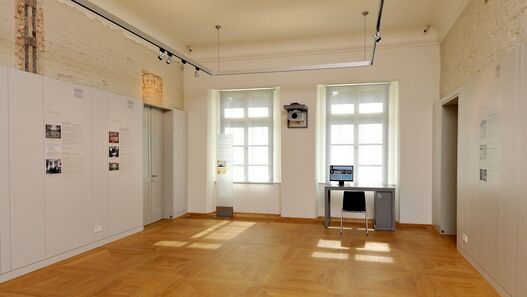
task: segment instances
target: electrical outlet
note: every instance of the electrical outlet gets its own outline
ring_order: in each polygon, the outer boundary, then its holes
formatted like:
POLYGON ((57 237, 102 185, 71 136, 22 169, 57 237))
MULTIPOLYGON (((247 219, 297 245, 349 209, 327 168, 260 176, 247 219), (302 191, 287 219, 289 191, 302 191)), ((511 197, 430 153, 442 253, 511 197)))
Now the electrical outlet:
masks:
POLYGON ((468 241, 468 236, 465 234, 463 234, 462 237, 463 242, 467 243, 468 241))
POLYGON ((94 233, 97 233, 102 231, 102 225, 98 225, 94 227, 94 233))

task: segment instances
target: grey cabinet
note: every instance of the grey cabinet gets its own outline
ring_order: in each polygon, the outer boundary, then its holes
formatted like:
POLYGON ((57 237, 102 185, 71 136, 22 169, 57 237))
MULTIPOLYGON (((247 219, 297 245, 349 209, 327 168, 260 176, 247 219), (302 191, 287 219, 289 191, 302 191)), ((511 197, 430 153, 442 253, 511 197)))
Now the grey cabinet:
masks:
POLYGON ((392 191, 376 191, 374 197, 375 226, 375 230, 395 230, 395 212, 394 214, 395 205, 394 196, 392 191))

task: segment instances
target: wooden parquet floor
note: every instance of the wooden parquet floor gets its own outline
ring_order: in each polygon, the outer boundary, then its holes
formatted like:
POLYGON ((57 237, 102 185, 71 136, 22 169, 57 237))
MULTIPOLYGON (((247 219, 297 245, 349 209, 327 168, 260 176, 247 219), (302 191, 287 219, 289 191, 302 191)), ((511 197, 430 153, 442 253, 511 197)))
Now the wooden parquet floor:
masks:
POLYGON ((280 296, 421 297, 453 297, 498 296, 492 287, 458 253, 452 240, 441 236, 426 228, 400 228, 395 232, 371 232, 367 237, 361 230, 345 230, 342 237, 337 229, 325 229, 319 224, 284 222, 261 219, 222 220, 186 217, 170 221, 162 221, 146 227, 145 231, 5 283, 0 284, 0 296, 18 297, 25 296, 252 296, 260 297, 280 296))

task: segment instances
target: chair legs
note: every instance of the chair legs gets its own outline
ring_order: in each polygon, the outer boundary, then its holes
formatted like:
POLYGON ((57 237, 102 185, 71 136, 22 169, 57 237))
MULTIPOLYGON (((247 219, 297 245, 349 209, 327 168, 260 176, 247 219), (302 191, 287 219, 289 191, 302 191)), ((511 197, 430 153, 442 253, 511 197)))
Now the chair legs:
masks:
POLYGON ((340 233, 342 236, 343 230, 343 211, 341 211, 341 215, 340 226, 340 233))
MULTIPOLYGON (((365 232, 367 236, 368 234, 368 218, 367 211, 364 212, 365 216, 365 232)), ((341 211, 340 226, 340 233, 342 236, 343 230, 343 215, 344 211, 341 211)))
POLYGON ((368 234, 368 219, 367 210, 365 210, 365 230, 367 236, 368 234))

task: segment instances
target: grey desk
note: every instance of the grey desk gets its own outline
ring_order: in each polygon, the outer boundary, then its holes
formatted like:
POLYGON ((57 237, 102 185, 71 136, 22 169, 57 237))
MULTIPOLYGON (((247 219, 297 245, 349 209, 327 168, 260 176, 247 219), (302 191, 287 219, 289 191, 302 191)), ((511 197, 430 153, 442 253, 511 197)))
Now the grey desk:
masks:
POLYGON ((351 183, 341 187, 337 185, 330 185, 326 184, 325 189, 325 201, 324 205, 325 209, 324 224, 326 228, 330 225, 331 219, 331 191, 370 191, 374 192, 374 226, 375 230, 386 230, 395 231, 395 185, 363 185, 355 183, 351 183))

